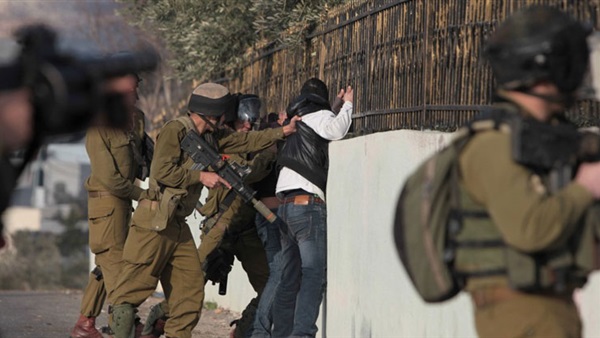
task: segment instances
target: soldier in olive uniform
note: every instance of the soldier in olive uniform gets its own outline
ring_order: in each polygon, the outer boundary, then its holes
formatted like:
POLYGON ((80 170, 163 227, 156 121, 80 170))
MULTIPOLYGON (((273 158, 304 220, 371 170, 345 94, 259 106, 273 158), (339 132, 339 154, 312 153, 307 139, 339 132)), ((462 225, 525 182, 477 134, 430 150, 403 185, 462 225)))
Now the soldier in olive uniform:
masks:
MULTIPOLYGON (((241 263, 253 288, 257 293, 257 297, 253 298, 242 313, 242 317, 235 321, 236 326, 232 335, 237 338, 245 337, 251 328, 255 315, 258 303, 269 276, 268 263, 264 247, 255 226, 256 210, 250 205, 237 196, 227 209, 226 195, 229 193, 221 190, 214 193, 214 199, 208 199, 202 211, 208 216, 206 224, 217 224, 211 229, 203 229, 204 236, 198 251, 202 262, 215 248, 214 244, 217 238, 220 242, 219 248, 224 254, 235 256, 241 263)), ((242 165, 248 164, 252 171, 245 179, 245 184, 254 184, 268 176, 275 164, 276 156, 276 146, 274 145, 268 149, 253 156, 249 154, 229 154, 230 160, 242 165)), ((237 132, 248 132, 253 124, 257 123, 260 113, 260 102, 258 97, 247 95, 241 97, 239 106, 237 119, 234 123, 234 127, 237 132)), ((205 265, 205 272, 209 267, 205 265)))
MULTIPOLYGON (((259 298, 269 274, 265 253, 257 233, 253 222, 256 212, 254 208, 245 203, 237 194, 226 187, 210 188, 206 201, 199 211, 206 217, 203 223, 200 245, 198 249, 201 265, 206 272, 207 266, 207 258, 218 247, 229 255, 237 257, 246 272, 253 287, 259 298)), ((243 179, 246 184, 252 184, 261 180, 270 172, 275 162, 276 155, 272 147, 259 153, 251 159, 248 154, 227 154, 222 156, 242 166, 247 166, 251 172, 243 179)), ((239 99, 238 108, 224 127, 241 133, 250 131, 260 115, 260 101, 256 95, 241 95, 239 99)), ((165 320, 169 313, 168 306, 164 300, 159 304, 153 306, 142 333, 142 338, 158 337, 162 334, 165 320)), ((256 297, 249 304, 236 328, 236 336, 243 336, 246 326, 240 324, 251 321, 257 305, 256 297)))
POLYGON ((192 160, 181 148, 181 142, 189 130, 194 129, 223 153, 233 153, 255 151, 267 148, 285 136, 295 132, 295 121, 283 128, 260 132, 223 134, 217 127, 224 117, 224 113, 234 108, 234 99, 225 87, 208 82, 197 87, 192 94, 188 106, 190 114, 168 122, 159 133, 150 172, 150 190, 161 192, 159 200, 142 200, 135 211, 123 254, 124 265, 115 291, 116 299, 111 316, 112 322, 111 327, 117 338, 127 338, 133 330, 135 308, 153 293, 159 280, 163 286, 169 310, 169 317, 164 328, 167 337, 191 338, 191 332, 199 320, 203 298, 204 279, 196 247, 185 219, 194 210, 203 187, 213 188, 229 184, 216 173, 192 169, 192 160))
MULTIPOLYGON (((206 218, 204 222, 201 243, 198 249, 201 263, 204 267, 207 256, 219 246, 225 234, 232 224, 232 220, 243 222, 256 213, 253 207, 245 204, 242 199, 233 192, 223 188, 211 189, 205 203, 200 211, 206 218)), ((225 154, 224 156, 242 166, 250 166, 251 172, 244 178, 245 184, 252 184, 266 177, 275 160, 276 154, 272 151, 263 151, 250 160, 249 154, 225 154)), ((260 102, 257 96, 253 95, 240 95, 236 117, 232 123, 231 128, 239 133, 251 131, 252 126, 258 119, 260 112, 260 102)))
POLYGON ((95 318, 100 314, 106 297, 110 305, 114 303, 114 290, 122 265, 122 252, 131 216, 132 201, 144 196, 148 193, 134 184, 138 167, 143 164, 136 161, 141 151, 141 144, 144 133, 144 114, 135 108, 137 80, 132 76, 120 78, 111 85, 117 90, 126 93, 128 102, 133 107, 129 130, 100 127, 88 129, 86 136, 86 148, 91 164, 91 174, 84 184, 88 194, 89 242, 90 249, 95 255, 96 268, 92 272, 82 300, 81 315, 71 333, 71 337, 103 337, 95 327, 95 318))
MULTIPOLYGON (((585 163, 578 166, 573 180, 569 177, 562 186, 553 186, 552 173, 518 161, 513 150, 519 148, 517 130, 506 133, 500 130, 491 130, 475 134, 459 155, 460 185, 463 222, 459 235, 454 266, 459 276, 465 276, 466 288, 473 300, 477 332, 482 337, 581 337, 581 323, 572 295, 574 289, 585 285, 587 274, 592 270, 593 229, 585 217, 593 202, 600 197, 600 163, 585 163), (487 244, 476 246, 478 240, 487 244), (463 242, 473 244, 461 246, 463 242)), ((574 102, 576 90, 582 83, 588 62, 587 31, 584 26, 556 9, 535 6, 515 14, 498 27, 487 43, 485 54, 491 65, 498 85, 495 111, 528 123, 545 126, 541 139, 560 125, 565 110, 574 102)))

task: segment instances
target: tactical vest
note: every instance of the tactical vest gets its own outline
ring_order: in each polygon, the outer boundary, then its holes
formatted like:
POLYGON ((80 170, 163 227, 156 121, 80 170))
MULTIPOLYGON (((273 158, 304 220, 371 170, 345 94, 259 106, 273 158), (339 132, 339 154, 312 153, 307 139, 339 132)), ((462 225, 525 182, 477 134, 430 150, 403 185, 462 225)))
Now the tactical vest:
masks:
MULTIPOLYGON (((461 209, 456 213, 461 225, 459 229, 450 229, 449 237, 455 249, 454 269, 458 278, 464 282, 467 290, 471 290, 492 285, 500 280, 506 281, 511 288, 527 292, 551 292, 557 294, 567 294, 586 283, 588 274, 595 269, 594 255, 595 251, 595 225, 597 221, 598 209, 591 208, 580 221, 579 230, 561 247, 548 251, 533 254, 525 253, 504 244, 500 231, 490 218, 483 206, 472 199, 461 183, 457 191, 461 209)), ((541 176, 541 180, 547 187, 549 175, 541 176)))
MULTIPOLYGON (((191 214, 195 209, 203 188, 202 184, 198 183, 190 186, 187 188, 187 192, 181 199, 177 207, 176 213, 175 217, 183 219, 191 214)), ((171 121, 176 121, 180 123, 184 126, 185 130, 184 136, 191 130, 195 128, 195 125, 189 116, 183 116, 171 121)), ((181 151, 180 159, 181 165, 184 169, 192 169, 195 163, 193 161, 190 156, 183 151, 181 151)))
MULTIPOLYGON (((144 203, 140 202, 133 215, 133 223, 137 226, 156 231, 160 231, 164 230, 172 219, 177 219, 182 220, 192 213, 200 196, 203 187, 202 184, 194 184, 186 189, 162 186, 150 175, 149 184, 149 190, 154 191, 159 198, 155 203, 144 203)), ((188 131, 194 127, 193 121, 187 116, 183 116, 168 122, 167 124, 177 122, 182 125, 182 130, 188 131)), ((182 168, 191 169, 194 163, 188 155, 181 151, 179 162, 182 168)))

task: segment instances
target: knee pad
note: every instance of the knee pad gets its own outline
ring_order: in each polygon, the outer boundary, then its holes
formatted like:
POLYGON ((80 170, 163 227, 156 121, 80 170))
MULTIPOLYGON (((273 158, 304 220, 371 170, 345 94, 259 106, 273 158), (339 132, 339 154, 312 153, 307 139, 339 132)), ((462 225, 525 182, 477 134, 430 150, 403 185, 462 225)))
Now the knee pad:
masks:
POLYGON ((129 304, 120 304, 112 307, 112 312, 110 315, 110 327, 114 333, 114 338, 128 338, 134 336, 134 331, 135 311, 133 305, 129 304))

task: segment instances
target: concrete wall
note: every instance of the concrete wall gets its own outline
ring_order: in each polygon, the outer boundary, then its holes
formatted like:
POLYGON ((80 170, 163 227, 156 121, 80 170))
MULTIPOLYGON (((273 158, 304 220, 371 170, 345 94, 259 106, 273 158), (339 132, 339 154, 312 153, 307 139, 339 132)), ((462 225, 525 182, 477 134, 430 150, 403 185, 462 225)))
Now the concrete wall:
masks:
POLYGON ((331 161, 328 189, 328 290, 327 337, 471 337, 475 336, 471 318, 471 307, 467 297, 462 296, 441 305, 427 306, 418 298, 400 263, 393 243, 392 228, 395 206, 404 180, 426 156, 441 148, 450 137, 449 133, 400 131, 383 133, 334 143, 330 145, 331 161))
MULTIPOLYGON (((326 327, 327 337, 475 337, 471 301, 465 294, 442 304, 429 305, 420 300, 413 288, 398 258, 393 244, 392 227, 395 205, 404 180, 424 158, 440 148, 450 139, 450 134, 434 132, 395 131, 331 143, 330 150, 331 159, 328 192, 328 277, 326 327)), ((594 274, 586 288, 575 296, 581 308, 585 329, 585 337, 600 337, 600 277, 594 274)), ((208 286, 206 299, 238 311, 242 309, 252 296, 251 287, 236 262, 227 297, 218 296, 216 287, 208 286)), ((323 323, 319 320, 318 325, 322 334, 323 323)))
POLYGON ((41 231, 41 226, 42 214, 40 209, 25 207, 9 207, 2 216, 2 220, 6 228, 6 232, 10 234, 20 231, 41 231))

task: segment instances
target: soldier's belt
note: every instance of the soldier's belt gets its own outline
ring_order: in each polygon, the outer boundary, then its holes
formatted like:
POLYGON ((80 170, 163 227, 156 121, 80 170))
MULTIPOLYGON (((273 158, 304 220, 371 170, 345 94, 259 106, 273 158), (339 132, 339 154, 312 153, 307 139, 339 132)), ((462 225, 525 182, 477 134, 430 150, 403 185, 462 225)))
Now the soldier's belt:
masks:
POLYGON ((138 206, 145 208, 152 211, 157 210, 159 205, 159 201, 153 201, 146 199, 144 199, 138 202, 138 206))
POLYGON ((322 204, 325 203, 322 199, 316 196, 310 195, 299 195, 295 196, 289 197, 282 199, 282 204, 285 204, 292 203, 296 205, 306 205, 314 203, 322 204))
POLYGON ((106 191, 89 191, 88 193, 88 197, 93 198, 104 197, 113 196, 110 192, 106 191))

